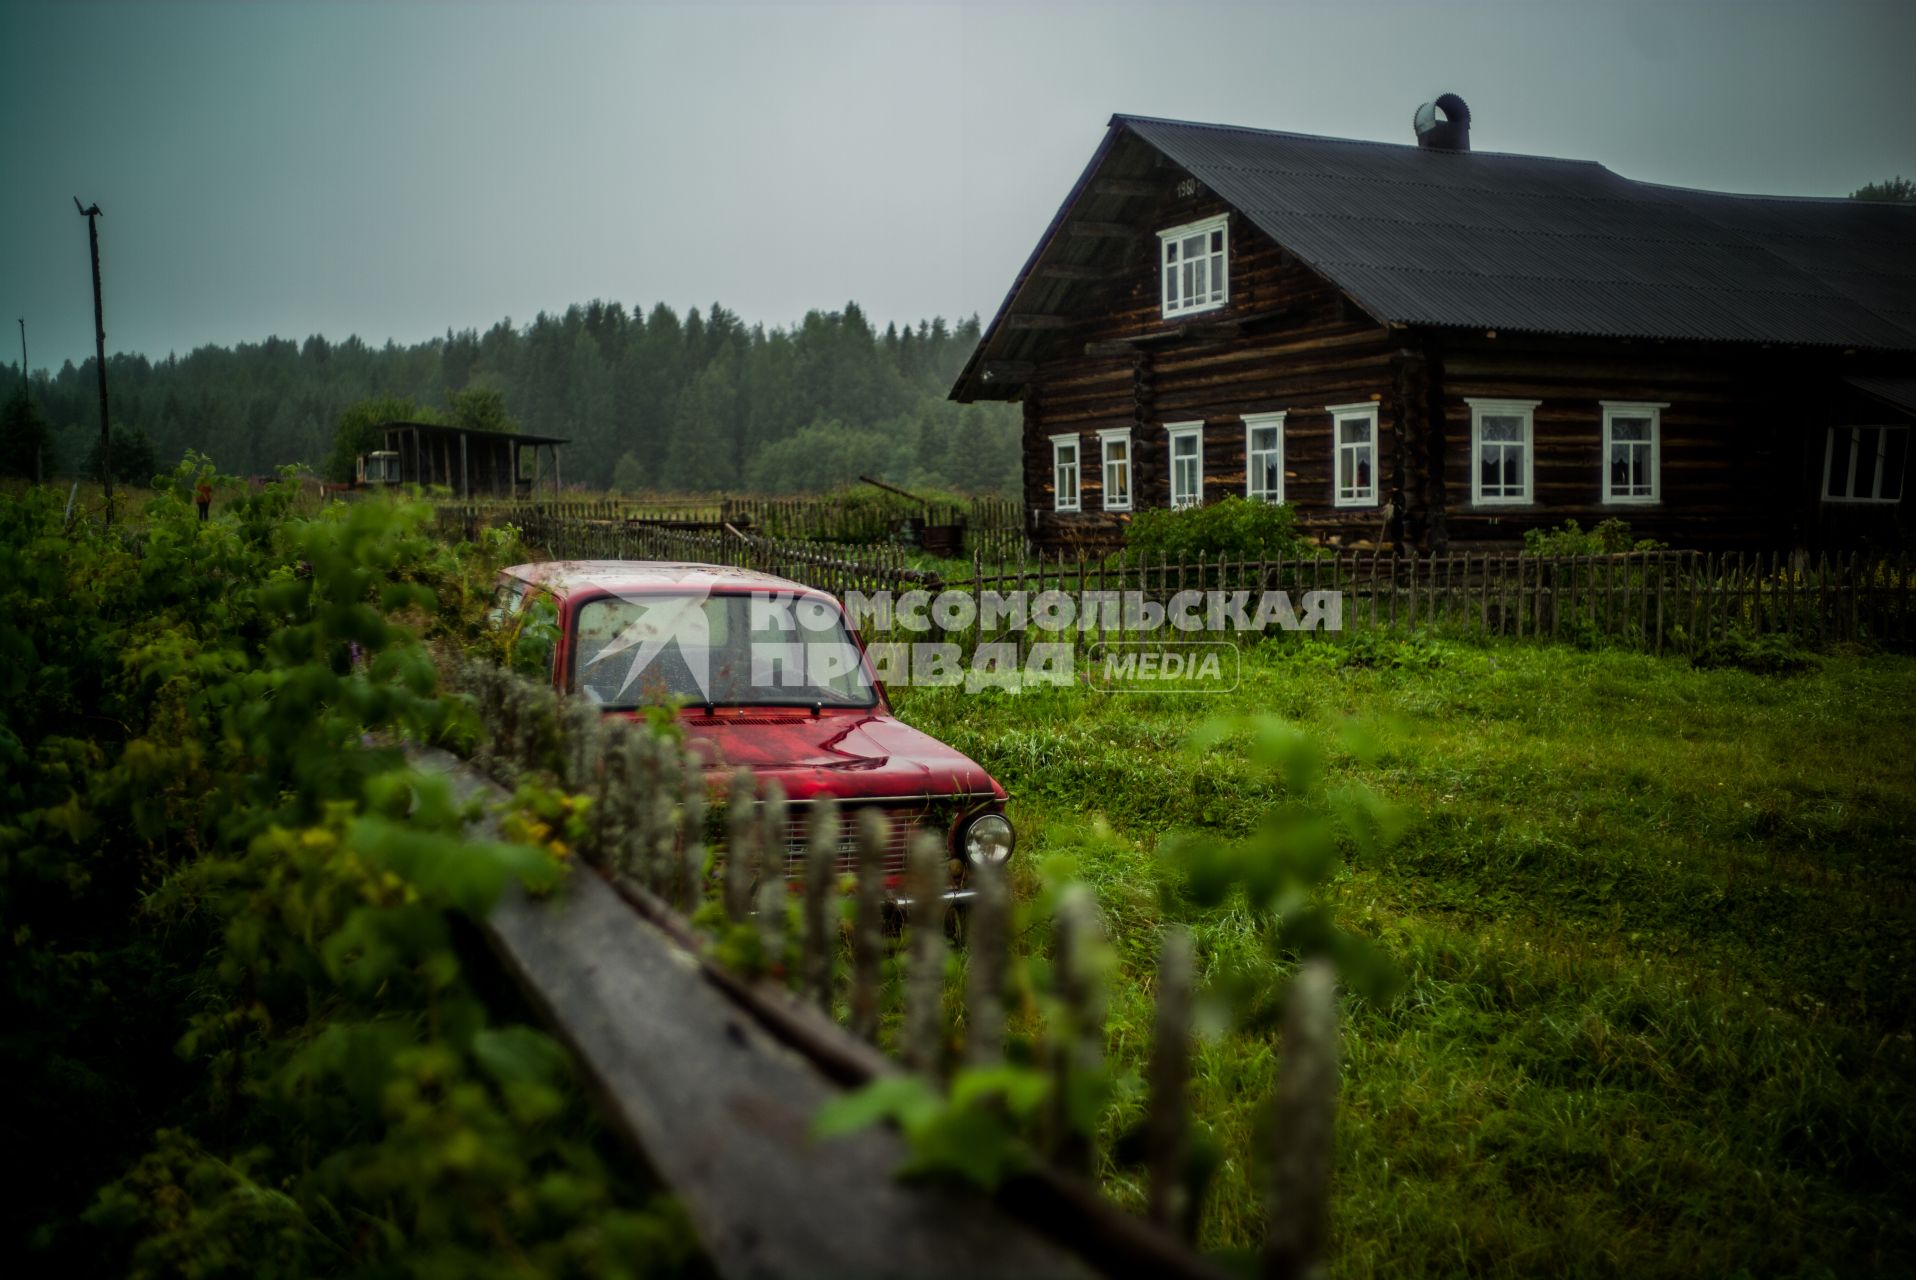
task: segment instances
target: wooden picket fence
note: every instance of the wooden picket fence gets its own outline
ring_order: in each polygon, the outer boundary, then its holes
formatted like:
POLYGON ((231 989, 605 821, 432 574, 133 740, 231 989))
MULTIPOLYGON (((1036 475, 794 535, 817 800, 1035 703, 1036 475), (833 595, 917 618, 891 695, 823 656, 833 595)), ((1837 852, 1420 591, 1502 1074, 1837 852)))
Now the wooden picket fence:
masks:
MULTIPOLYGON (((828 1077, 853 1086, 902 1069, 934 1081, 1006 1061, 1005 994, 1013 944, 1011 902, 1003 868, 979 864, 968 871, 962 1000, 947 992, 949 854, 943 832, 917 831, 908 838, 903 920, 886 893, 887 857, 898 846, 883 811, 817 800, 794 836, 793 808, 775 782, 760 787, 747 770, 732 775, 715 812, 699 757, 679 744, 486 664, 472 662, 454 680, 476 700, 485 729, 475 761, 504 782, 544 778, 590 800, 576 854, 617 889, 634 914, 666 929, 710 978, 828 1077), (718 934, 693 918, 755 930, 773 977, 754 982, 717 962, 718 934), (892 1049, 895 1063, 873 1053, 880 1044, 892 1049)), ((1182 927, 1165 931, 1156 983, 1155 1041, 1147 1072, 1147 1219, 1123 1214, 1091 1188, 1097 1138, 1072 1126, 1066 1108, 1074 1076, 1099 1070, 1104 1056, 1104 992, 1091 958, 1100 944, 1100 919, 1089 890, 1077 884, 1062 891, 1050 926, 1056 1009, 1034 1039, 1056 1103, 1041 1126, 1039 1164, 1002 1188, 996 1203, 1105 1274, 1216 1277, 1222 1273, 1194 1251, 1204 1206, 1188 1180, 1192 1135, 1188 1088, 1193 1048, 1194 946, 1182 927)), ((1328 961, 1308 960, 1293 981, 1269 1134, 1270 1212, 1262 1275, 1287 1278, 1313 1274, 1325 1247, 1337 1065, 1336 986, 1328 961)), ((730 1202, 725 1185, 673 1189, 726 1203, 690 1205, 696 1220, 731 1221, 753 1209, 730 1202)), ((567 1028, 568 997, 560 990, 532 993, 570 1041, 591 1028, 567 1028)), ((899 1227, 854 1213, 850 1230, 883 1236, 899 1227)), ((834 1149, 820 1145, 810 1158, 830 1163, 834 1149)), ((676 1036, 655 1037, 665 1053, 676 1036)))
MULTIPOLYGON (((1662 550, 1567 556, 1490 551, 1433 555, 1364 551, 1273 559, 1174 560, 1025 554, 1021 537, 990 555, 983 544, 972 547, 968 572, 945 577, 910 567, 906 550, 892 543, 859 545, 767 537, 735 526, 700 531, 519 504, 511 513, 528 544, 553 557, 672 559, 748 566, 833 592, 928 589, 967 592, 1134 593, 1161 606, 1189 591, 1257 594, 1266 591, 1337 593, 1339 630, 1468 635, 1623 646, 1654 652, 1696 653, 1725 640, 1779 635, 1808 646, 1858 642, 1897 650, 1916 646, 1916 565, 1909 556, 1826 555, 1810 560, 1771 554, 1662 550)), ((454 534, 469 517, 464 506, 441 509, 442 527, 454 534)))
POLYGON ((956 529, 1002 541, 1006 532, 1022 538, 1022 508, 1016 501, 986 494, 960 503, 925 501, 913 508, 909 500, 892 509, 870 505, 848 507, 829 497, 731 497, 723 500, 724 519, 738 527, 753 529, 768 536, 866 544, 898 540, 901 536, 913 541, 927 528, 956 529))
MULTIPOLYGON (((1254 611, 1260 592, 1283 590, 1296 601, 1313 592, 1335 592, 1339 630, 1438 633, 1616 645, 1649 651, 1695 653, 1725 639, 1778 635, 1812 646, 1846 641, 1902 649, 1916 644, 1916 565, 1907 557, 1827 556, 1799 563, 1778 555, 1661 550, 1604 555, 1554 556, 1490 552, 1425 556, 1369 552, 1280 559, 1150 560, 1021 557, 992 564, 977 558, 970 579, 944 583, 945 589, 1003 593, 1061 591, 1077 599, 1126 592, 1167 607, 1189 592, 1204 594, 1190 605, 1208 618, 1212 593, 1245 593, 1244 607, 1254 611)), ((1102 638, 1102 625, 1084 629, 1102 638)))
POLYGON ((1015 501, 985 494, 959 504, 926 502, 902 515, 897 509, 871 505, 848 506, 829 497, 731 497, 627 500, 615 497, 506 499, 477 497, 436 503, 442 528, 474 540, 482 529, 510 523, 522 529, 532 525, 558 530, 576 527, 639 526, 681 531, 714 531, 729 527, 778 541, 800 541, 877 548, 892 545, 919 547, 943 557, 977 552, 990 556, 1016 555, 1024 544, 1021 509, 1015 501))

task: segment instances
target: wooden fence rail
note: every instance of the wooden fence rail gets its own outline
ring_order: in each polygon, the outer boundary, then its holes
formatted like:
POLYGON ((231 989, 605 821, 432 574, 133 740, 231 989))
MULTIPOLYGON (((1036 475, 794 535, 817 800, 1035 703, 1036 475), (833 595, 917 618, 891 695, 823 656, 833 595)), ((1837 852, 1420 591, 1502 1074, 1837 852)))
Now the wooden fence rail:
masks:
MULTIPOLYGON (((833 1070, 792 1049, 769 1009, 823 1037, 836 1030, 812 1011, 747 995, 713 982, 702 967, 697 939, 673 913, 637 898, 632 887, 585 869, 549 900, 510 892, 484 922, 488 941, 543 1020, 571 1047, 609 1123, 674 1191, 720 1276, 859 1275, 965 1276, 1001 1274, 1091 1278, 1099 1273, 1074 1250, 981 1197, 898 1180, 894 1173, 908 1153, 898 1136, 876 1128, 823 1148, 809 1136, 812 1117, 848 1083, 890 1069, 878 1056, 833 1070)), ((502 801, 504 792, 444 752, 418 756, 419 767, 452 777, 458 797, 502 801)))
POLYGON ((1024 543, 1021 508, 1015 501, 988 495, 957 502, 925 502, 912 509, 909 502, 887 505, 847 504, 830 497, 728 497, 634 500, 607 498, 466 499, 435 504, 445 528, 475 539, 481 529, 510 523, 522 529, 536 525, 564 534, 566 526, 620 524, 675 530, 718 531, 728 526, 776 540, 872 546, 892 544, 917 547, 944 557, 977 550, 993 556, 1016 554, 1024 543))
MULTIPOLYGON (((882 897, 886 850, 894 845, 885 815, 873 809, 842 813, 832 801, 810 804, 808 830, 795 850, 784 795, 740 770, 713 803, 699 758, 679 744, 485 664, 469 664, 455 675, 488 726, 474 760, 504 782, 543 777, 591 800, 577 853, 643 919, 675 941, 693 966, 763 1028, 840 1086, 860 1084, 903 1068, 934 1081, 1005 1062, 1005 996, 1012 955, 1011 903, 1001 868, 973 867, 962 993, 946 992, 948 850, 943 832, 916 831, 908 841, 906 918, 882 897), (718 935, 692 923, 693 916, 755 931, 767 962, 756 980, 718 963, 718 935), (845 859, 850 858, 849 906, 841 910, 845 859), (874 1052, 880 1044, 896 1052, 897 1065, 874 1052)), ((1104 994, 1092 962, 1102 926, 1088 889, 1065 888, 1051 923, 1055 1012, 1037 1031, 1036 1048, 1058 1103, 1038 1136, 1040 1163, 1003 1186, 993 1203, 1105 1275, 1216 1277, 1218 1270, 1193 1250, 1204 1206, 1187 1179, 1193 967, 1189 938, 1168 934, 1148 1084, 1149 1220, 1123 1214, 1090 1188, 1097 1136, 1074 1127, 1064 1106, 1075 1080, 1102 1067, 1104 994)), ((1306 1276, 1322 1262, 1337 1054, 1335 986, 1322 962, 1307 962, 1294 986, 1274 1108, 1285 1126, 1270 1147, 1274 1195, 1264 1276, 1306 1276)), ((571 926, 512 918, 509 961, 522 971, 544 957, 534 999, 570 1043, 604 1055, 607 987, 645 976, 598 972, 581 985, 553 955, 571 926)), ((714 1120, 705 1094, 687 1087, 683 1115, 660 1115, 658 1101, 624 1096, 657 1076, 657 1065, 627 1067, 601 1080, 622 1127, 639 1130, 641 1146, 714 1120)), ((779 1222, 734 1200, 771 1196, 763 1175, 731 1182, 688 1174, 673 1181, 698 1223, 779 1222)), ((716 1030, 649 1023, 616 1050, 722 1058, 736 1047, 709 1043, 716 1030)), ((595 900, 581 940, 600 971, 616 952, 604 903, 595 900)), ((852 1232, 885 1238, 896 1226, 851 1207, 852 1232)), ((963 1271, 979 1246, 973 1241, 936 1272, 963 1271)), ((824 1144, 809 1151, 818 1166, 839 1158, 824 1144)))
MULTIPOLYGON (((1329 608, 1339 630, 1448 633, 1616 645, 1649 651, 1694 654, 1725 640, 1781 635, 1803 644, 1862 643, 1903 650, 1916 644, 1916 566, 1908 557, 1824 556, 1812 561, 1771 554, 1661 550, 1600 555, 1542 556, 1516 552, 1466 552, 1429 556, 1371 551, 1271 559, 1192 560, 1041 557, 973 551, 969 575, 946 578, 910 567, 904 549, 892 544, 852 545, 773 538, 734 528, 708 532, 551 512, 523 504, 514 510, 527 543, 554 557, 677 559, 750 566, 837 594, 922 589, 985 593, 1062 591, 1082 602, 1086 593, 1131 593, 1162 607, 1186 592, 1225 593, 1244 592, 1252 615, 1262 592, 1282 590, 1300 610, 1307 593, 1334 593, 1329 608)), ((1104 639, 1104 626, 1085 629, 1104 639)))

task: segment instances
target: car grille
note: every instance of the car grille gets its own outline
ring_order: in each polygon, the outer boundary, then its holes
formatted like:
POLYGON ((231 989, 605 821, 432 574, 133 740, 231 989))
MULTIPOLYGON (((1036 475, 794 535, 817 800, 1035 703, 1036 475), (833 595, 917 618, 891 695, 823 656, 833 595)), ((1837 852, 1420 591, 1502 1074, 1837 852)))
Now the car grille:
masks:
MULTIPOLYGON (((948 835, 956 809, 952 801, 912 801, 900 803, 841 804, 837 867, 839 874, 854 874, 857 869, 857 844, 860 816, 864 809, 876 809, 890 820, 883 855, 883 866, 887 882, 893 882, 904 874, 908 844, 917 830, 930 829, 942 838, 948 835)), ((811 807, 804 804, 794 804, 789 811, 786 847, 788 877, 802 881, 810 838, 811 807)))

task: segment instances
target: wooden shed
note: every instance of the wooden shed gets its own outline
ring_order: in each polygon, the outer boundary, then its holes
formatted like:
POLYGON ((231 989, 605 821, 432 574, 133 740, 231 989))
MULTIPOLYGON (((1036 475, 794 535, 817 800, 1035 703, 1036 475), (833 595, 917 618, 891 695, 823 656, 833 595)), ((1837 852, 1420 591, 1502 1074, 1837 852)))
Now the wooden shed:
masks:
POLYGON ((1638 533, 1684 547, 1903 546, 1912 535, 1904 489, 1916 399, 1916 206, 1723 194, 1637 183, 1592 162, 1469 150, 1469 110, 1451 94, 1418 112, 1418 140, 1400 145, 1119 115, 1030 256, 951 392, 954 399, 1022 401, 1027 532, 1040 547, 1115 541, 1133 512, 1236 495, 1289 502, 1322 541, 1404 543, 1433 550, 1508 542, 1532 528, 1621 517, 1638 533))
POLYGON ((546 487, 556 496, 562 480, 558 449, 567 439, 520 433, 509 433, 445 424, 389 421, 381 426, 383 449, 398 454, 401 483, 444 486, 459 496, 527 497, 546 487))

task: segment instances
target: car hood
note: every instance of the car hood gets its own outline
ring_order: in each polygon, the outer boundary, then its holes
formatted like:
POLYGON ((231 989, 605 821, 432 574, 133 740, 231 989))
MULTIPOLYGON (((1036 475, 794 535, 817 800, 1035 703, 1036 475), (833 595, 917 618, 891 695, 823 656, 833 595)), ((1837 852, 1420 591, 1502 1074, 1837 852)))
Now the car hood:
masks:
POLYGON ((1004 797, 1004 791, 981 766, 953 748, 883 712, 829 712, 815 717, 807 710, 730 712, 722 709, 710 716, 692 711, 680 717, 689 742, 713 770, 752 769, 758 776, 778 779, 791 799, 804 799, 819 795, 866 798, 962 795, 1004 797))

